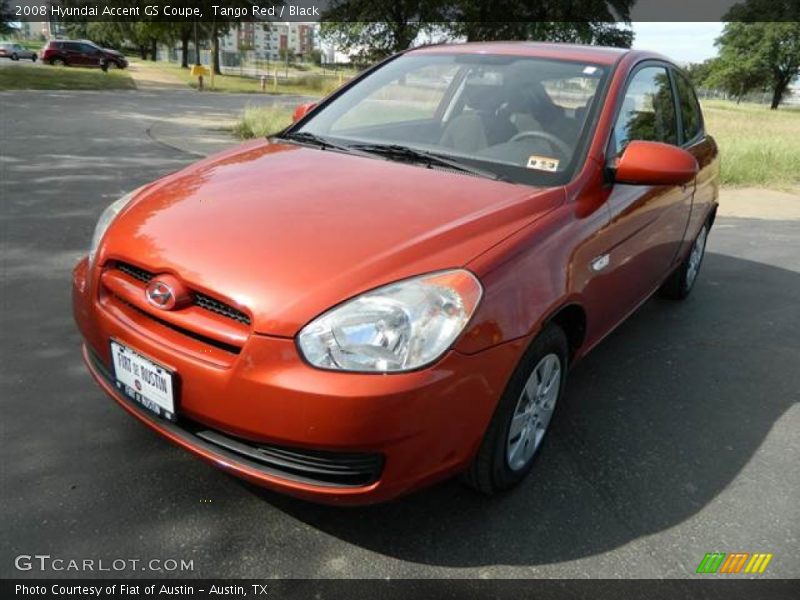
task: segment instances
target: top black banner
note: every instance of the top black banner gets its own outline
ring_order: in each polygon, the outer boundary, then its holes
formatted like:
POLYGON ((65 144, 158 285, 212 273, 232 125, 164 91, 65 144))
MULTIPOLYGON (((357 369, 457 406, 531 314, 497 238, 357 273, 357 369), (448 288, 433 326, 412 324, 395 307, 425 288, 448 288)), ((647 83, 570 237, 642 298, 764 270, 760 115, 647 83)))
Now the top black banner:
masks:
POLYGON ((280 22, 383 22, 386 14, 408 23, 464 22, 483 23, 564 22, 605 21, 609 22, 786 21, 800 21, 800 0, 485 0, 318 0, 4 0, 0 0, 0 7, 5 21, 52 22, 135 21, 165 22, 196 21, 235 23, 267 21, 280 22))

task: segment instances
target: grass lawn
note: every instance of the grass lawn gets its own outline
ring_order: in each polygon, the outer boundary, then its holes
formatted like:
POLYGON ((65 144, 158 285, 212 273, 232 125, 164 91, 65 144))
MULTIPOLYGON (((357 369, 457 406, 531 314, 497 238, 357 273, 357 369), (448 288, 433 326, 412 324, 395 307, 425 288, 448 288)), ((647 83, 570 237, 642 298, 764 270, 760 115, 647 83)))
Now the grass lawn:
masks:
POLYGON ((702 103, 708 132, 716 139, 719 145, 722 165, 722 184, 730 186, 757 186, 791 190, 800 187, 800 107, 783 106, 773 112, 764 106, 744 103, 739 105, 725 101, 708 100, 702 103))
MULTIPOLYGON (((266 94, 282 94, 316 96, 321 97, 328 94, 339 86, 339 77, 323 77, 318 73, 310 73, 308 74, 301 74, 288 80, 279 78, 277 87, 275 87, 271 76, 268 80, 266 94)), ((208 91, 242 93, 262 93, 259 80, 255 78, 232 75, 215 75, 212 89, 210 76, 204 78, 204 89, 208 91)), ((157 69, 170 74, 185 82, 189 87, 197 88, 197 78, 191 76, 190 70, 181 68, 177 65, 163 62, 147 63, 144 68, 157 69)))
POLYGON ((249 139, 257 137, 264 137, 278 132, 290 124, 292 120, 292 112, 281 107, 267 106, 248 106, 233 129, 233 134, 242 139, 249 139))
POLYGON ((0 68, 0 90, 20 90, 24 89, 45 90, 104 90, 135 89, 135 85, 129 74, 120 70, 112 70, 106 73, 98 69, 87 69, 68 67, 56 67, 39 64, 35 65, 17 65, 0 68))

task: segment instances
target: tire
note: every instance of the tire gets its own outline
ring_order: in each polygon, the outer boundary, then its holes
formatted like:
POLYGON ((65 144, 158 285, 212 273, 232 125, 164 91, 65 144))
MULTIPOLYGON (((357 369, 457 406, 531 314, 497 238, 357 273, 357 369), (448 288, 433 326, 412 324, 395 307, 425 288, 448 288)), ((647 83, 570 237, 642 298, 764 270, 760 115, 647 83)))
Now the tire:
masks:
POLYGON ((523 480, 530 471, 536 458, 539 454, 557 404, 564 393, 568 363, 568 342, 563 330, 555 324, 550 324, 537 336, 526 351, 510 379, 494 413, 475 458, 462 478, 466 484, 487 495, 511 488, 523 480), (532 401, 526 388, 542 394, 532 401), (549 364, 559 372, 550 371, 549 383, 546 369, 549 364), (524 424, 518 434, 512 435, 512 427, 519 429, 524 424), (542 375, 544 380, 540 385, 536 383, 542 375))
POLYGON ((12 61, 17 61, 19 60, 19 56, 15 53, 12 53, 11 57, 10 57, 12 61))
POLYGON ((50 60, 50 65, 55 66, 68 66, 68 65, 65 59, 59 58, 54 58, 50 60))
POLYGON ((709 230, 709 224, 705 223, 696 237, 688 254, 679 266, 667 279, 659 289, 659 295, 665 298, 673 300, 682 300, 686 298, 693 288, 700 270, 705 253, 705 249, 709 230))
POLYGON ((31 61, 35 63, 36 62, 38 58, 37 54, 34 53, 31 57, 31 61))

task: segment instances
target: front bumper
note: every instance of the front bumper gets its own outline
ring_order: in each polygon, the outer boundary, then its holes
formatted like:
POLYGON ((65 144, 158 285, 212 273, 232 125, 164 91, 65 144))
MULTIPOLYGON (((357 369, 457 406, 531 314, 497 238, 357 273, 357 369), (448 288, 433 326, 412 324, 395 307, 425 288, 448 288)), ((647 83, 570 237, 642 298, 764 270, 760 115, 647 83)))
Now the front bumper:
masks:
POLYGON ((251 333, 241 350, 226 363, 211 353, 207 361, 194 349, 190 352, 181 351, 181 333, 153 322, 143 326, 106 310, 99 302, 84 259, 75 269, 73 284, 74 317, 85 339, 84 357, 93 377, 122 407, 171 441, 225 470, 261 486, 314 501, 339 504, 358 504, 384 501, 462 471, 475 454, 502 391, 525 346, 525 340, 506 343, 469 356, 452 351, 430 368, 410 373, 385 375, 329 372, 312 368, 300 358, 293 340, 251 333), (111 337, 176 371, 178 423, 172 423, 151 415, 120 393, 114 386, 109 373, 111 337), (265 447, 274 459, 275 453, 307 464, 318 459, 338 471, 352 467, 360 472, 347 480, 320 477, 312 473, 253 458, 252 449, 262 452, 265 447))

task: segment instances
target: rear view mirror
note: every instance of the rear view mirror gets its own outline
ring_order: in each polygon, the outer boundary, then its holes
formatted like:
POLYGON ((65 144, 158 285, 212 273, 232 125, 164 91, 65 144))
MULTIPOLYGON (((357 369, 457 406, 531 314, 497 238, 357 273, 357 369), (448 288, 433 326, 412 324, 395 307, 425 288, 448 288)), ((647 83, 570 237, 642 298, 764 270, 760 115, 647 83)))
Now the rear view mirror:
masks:
POLYGON ((663 143, 646 141, 632 141, 627 146, 617 164, 614 180, 618 183, 637 185, 682 185, 688 183, 694 179, 699 169, 697 161, 692 154, 678 147, 663 143))
POLYGON ((296 122, 303 118, 306 114, 315 108, 316 103, 305 103, 296 107, 293 114, 293 122, 296 122))

